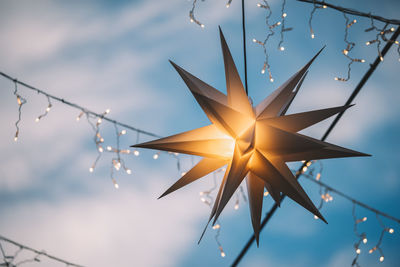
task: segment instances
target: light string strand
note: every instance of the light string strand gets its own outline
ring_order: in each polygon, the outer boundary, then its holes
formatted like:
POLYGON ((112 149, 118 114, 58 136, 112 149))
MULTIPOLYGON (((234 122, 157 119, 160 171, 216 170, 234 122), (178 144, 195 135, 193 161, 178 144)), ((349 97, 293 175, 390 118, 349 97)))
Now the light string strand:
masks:
POLYGON ((26 99, 21 96, 18 92, 18 85, 17 87, 18 82, 15 78, 14 81, 14 91, 13 93, 16 97, 18 105, 18 119, 15 123, 16 131, 14 138, 15 143, 18 140, 20 128, 19 127, 19 123, 21 122, 22 110, 22 106, 27 103, 26 99))
POLYGON ((345 28, 344 41, 346 44, 346 48, 342 50, 342 54, 349 60, 347 73, 347 77, 346 78, 338 77, 333 78, 337 81, 341 81, 345 82, 349 80, 351 75, 351 65, 355 62, 365 63, 364 62, 366 61, 363 59, 357 59, 350 56, 349 53, 355 46, 356 45, 355 43, 348 40, 349 28, 354 25, 357 21, 356 19, 355 19, 350 22, 349 18, 347 17, 346 13, 342 13, 345 19, 345 28))
MULTIPOLYGON (((18 109, 18 119, 15 124, 16 128, 16 133, 14 139, 17 142, 20 130, 19 126, 22 114, 22 106, 28 101, 18 93, 18 85, 20 85, 46 97, 48 104, 44 113, 38 116, 35 121, 39 122, 43 117, 47 116, 50 110, 53 106, 51 100, 53 100, 80 110, 79 115, 75 118, 78 123, 84 115, 88 123, 91 127, 94 133, 93 140, 98 154, 88 171, 93 173, 104 151, 105 152, 109 152, 114 154, 114 156, 111 160, 110 178, 113 183, 115 188, 119 188, 114 171, 118 171, 122 168, 127 174, 131 174, 132 170, 125 165, 125 160, 120 156, 131 154, 131 153, 135 156, 139 156, 139 150, 135 149, 133 152, 129 149, 120 149, 120 137, 126 134, 128 129, 137 133, 136 143, 139 143, 139 135, 142 134, 153 137, 160 137, 159 135, 137 128, 107 117, 110 112, 110 108, 101 114, 91 111, 84 107, 50 94, 42 90, 20 81, 0 71, 0 75, 13 82, 15 86, 13 94, 17 97, 18 109), (104 146, 105 141, 100 132, 100 127, 103 121, 107 121, 113 124, 114 126, 116 138, 116 148, 110 145, 104 146), (118 130, 118 126, 122 126, 124 129, 120 131, 118 130)), ((180 160, 178 153, 164 152, 177 159, 177 169, 180 170, 180 160)), ((161 152, 159 151, 153 154, 153 159, 155 160, 159 158, 161 152)))
POLYGON ((265 41, 256 40, 258 39, 253 38, 253 42, 257 44, 262 46, 265 58, 263 66, 261 70, 261 74, 264 74, 267 69, 269 79, 270 83, 274 81, 271 70, 271 67, 269 63, 269 55, 267 51, 267 45, 269 40, 275 33, 274 28, 275 28, 280 25, 281 25, 281 21, 276 22, 272 24, 271 25, 270 18, 272 14, 272 10, 267 0, 263 0, 263 4, 259 3, 257 5, 258 7, 266 10, 265 21, 265 23, 269 32, 264 40, 265 41))
POLYGON ((15 267, 27 264, 25 263, 36 262, 36 263, 41 262, 40 257, 45 257, 52 260, 66 265, 66 267, 84 267, 81 265, 79 265, 48 254, 44 250, 40 251, 21 244, 5 237, 0 235, 0 250, 3 262, 0 262, 0 266, 11 267, 15 267), (3 247, 2 243, 9 244, 18 248, 13 254, 7 254, 3 247), (24 251, 28 251, 34 254, 33 258, 19 260, 19 254, 24 251))
MULTIPOLYGON (((385 226, 383 222, 380 217, 384 217, 390 220, 400 224, 400 219, 386 213, 370 206, 324 183, 320 180, 321 172, 318 173, 316 177, 314 177, 312 169, 308 174, 303 172, 303 176, 307 179, 319 185, 321 193, 321 188, 325 188, 325 192, 331 192, 336 194, 343 198, 352 203, 353 230, 357 240, 354 245, 354 249, 356 254, 352 262, 352 266, 360 266, 358 262, 359 256, 362 252, 361 248, 361 244, 367 244, 368 241, 366 232, 359 233, 358 229, 358 225, 367 221, 367 216, 357 217, 356 212, 356 206, 362 207, 374 213, 380 226, 382 229, 379 236, 378 242, 368 252, 370 254, 376 251, 380 252, 379 253, 379 261, 382 262, 384 261, 384 255, 381 246, 383 239, 385 233, 394 234, 394 229, 390 227, 385 226)), ((327 202, 326 195, 321 195, 321 199, 327 202)), ((334 198, 330 196, 330 202, 334 198)))
POLYGON ((26 88, 32 90, 49 98, 67 105, 82 111, 82 112, 86 113, 95 117, 101 118, 109 122, 114 123, 127 129, 149 136, 158 138, 162 137, 154 133, 137 128, 129 125, 110 118, 106 117, 103 115, 92 111, 84 107, 66 100, 62 98, 52 95, 40 89, 34 87, 26 83, 11 77, 3 72, 0 72, 0 75, 7 79, 25 87, 26 88))

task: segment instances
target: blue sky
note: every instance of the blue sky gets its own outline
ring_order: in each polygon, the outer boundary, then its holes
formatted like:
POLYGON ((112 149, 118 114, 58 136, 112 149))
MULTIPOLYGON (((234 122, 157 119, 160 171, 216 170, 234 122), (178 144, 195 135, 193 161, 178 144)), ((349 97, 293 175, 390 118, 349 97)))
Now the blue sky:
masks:
MULTIPOLYGON (((0 233, 22 243, 75 262, 90 266, 229 266, 252 232, 247 203, 241 201, 239 210, 234 210, 234 201, 229 202, 221 217, 221 241, 227 256, 221 259, 211 227, 200 245, 196 243, 208 217, 209 208, 200 201, 199 192, 212 187, 212 175, 160 200, 156 198, 181 175, 174 158, 163 153, 157 161, 152 159, 153 151, 142 151, 139 157, 125 157, 133 175, 118 173, 117 177, 120 188, 116 191, 109 178, 110 155, 104 155, 93 173, 88 171, 97 154, 92 140, 93 132, 85 121, 75 122, 79 111, 55 102, 49 115, 37 124, 34 120, 47 106, 46 98, 21 88, 19 93, 29 100, 23 108, 20 138, 16 144, 13 140, 17 115, 17 104, 12 93, 13 84, 0 77, 1 110, 0 199, 0 233)), ((168 61, 170 59, 220 90, 225 92, 225 79, 217 25, 222 27, 238 68, 243 76, 240 1, 234 0, 228 10, 223 1, 199 1, 196 17, 206 25, 203 29, 189 22, 190 1, 168 1, 58 1, 1 1, 0 6, 0 70, 49 92, 98 112, 111 108, 110 117, 129 124, 164 136, 207 125, 207 118, 168 61)), ((289 113, 342 105, 376 56, 376 48, 364 44, 374 36, 363 31, 370 24, 367 19, 357 18, 358 22, 350 28, 349 39, 357 43, 352 54, 367 61, 363 64, 353 64, 352 79, 346 83, 335 82, 333 77, 345 75, 347 60, 339 53, 344 47, 344 15, 330 10, 318 10, 314 19, 315 40, 310 38, 308 23, 311 5, 288 0, 286 25, 295 29, 285 34, 284 53, 277 49, 278 39, 276 35, 268 48, 274 80, 272 84, 260 72, 264 59, 262 49, 252 42, 252 38, 263 39, 266 33, 264 10, 257 8, 257 1, 246 1, 249 93, 254 103, 258 103, 310 59, 324 45, 328 45, 313 65, 289 113)), ((374 155, 369 158, 360 158, 325 160, 322 178, 328 184, 378 209, 399 217, 400 178, 398 173, 400 128, 399 56, 393 47, 355 100, 356 105, 347 111, 327 141, 374 155)), ((349 266, 355 254, 353 247, 355 240, 350 203, 333 194, 334 201, 325 205, 322 212, 329 224, 314 220, 311 214, 290 200, 286 200, 260 236, 260 248, 252 247, 243 262, 242 266, 349 266)), ((374 214, 359 207, 356 214, 369 217, 359 228, 368 234, 368 244, 361 246, 360 266, 396 266, 400 259, 400 229, 398 224, 384 220, 386 225, 394 228, 395 234, 385 236, 382 246, 385 256, 385 262, 380 264, 376 253, 370 255, 366 252, 379 239, 380 227, 374 214)), ((400 1, 359 1, 353 0, 334 3, 391 18, 399 18, 400 1)), ((318 187, 305 179, 300 181, 315 204, 319 202, 318 187)), ((331 120, 327 120, 303 132, 319 139, 331 120)), ((105 122, 101 127, 106 143, 115 144, 114 127, 105 122)), ((121 146, 126 147, 136 142, 136 134, 129 131, 121 140, 121 146)), ((281 0, 270 1, 273 12, 272 20, 279 20, 281 0)), ((181 156, 183 171, 193 166, 190 157, 181 156)), ((263 204, 265 212, 273 203, 268 196, 263 204)), ((44 262, 44 266, 55 266, 53 262, 44 262)), ((140 136, 140 141, 150 140, 144 136, 140 136)))

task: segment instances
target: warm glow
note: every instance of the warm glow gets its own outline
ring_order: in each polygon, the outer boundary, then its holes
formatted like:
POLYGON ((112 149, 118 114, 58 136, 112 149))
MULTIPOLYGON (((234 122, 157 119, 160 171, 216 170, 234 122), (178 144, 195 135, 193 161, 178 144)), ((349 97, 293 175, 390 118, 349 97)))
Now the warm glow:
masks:
MULTIPOLYGON (((278 89, 254 108, 246 93, 228 47, 221 31, 220 33, 226 74, 227 96, 211 87, 179 66, 172 62, 171 63, 194 95, 198 103, 210 120, 211 124, 183 133, 132 146, 172 152, 178 152, 203 157, 198 163, 160 196, 165 196, 198 179, 223 167, 228 166, 220 187, 219 195, 220 199, 216 201, 210 217, 215 223, 241 183, 245 178, 248 185, 248 193, 251 216, 253 221, 260 217, 256 213, 261 212, 262 196, 269 193, 274 201, 279 203, 283 193, 310 211, 322 221, 326 221, 304 191, 293 175, 286 162, 306 159, 311 160, 302 168, 304 173, 314 159, 365 155, 296 133, 309 126, 345 110, 347 106, 338 107, 293 114, 286 116, 285 112, 295 96, 294 92, 299 89, 298 84, 315 58, 319 53, 278 89), (264 194, 264 187, 268 189, 264 194), (315 117, 321 118, 316 121, 315 117)), ((208 205, 212 205, 211 198, 200 193, 200 200, 208 205)), ((257 224, 253 224, 255 234, 258 238, 259 232, 257 224)), ((325 194, 326 201, 332 201, 330 194, 325 194)), ((234 206, 235 211, 240 208, 238 200, 234 206)), ((270 82, 274 81, 268 68, 270 82)), ((159 157, 157 152, 153 158, 159 157)), ((281 21, 275 24, 280 25, 281 21)))

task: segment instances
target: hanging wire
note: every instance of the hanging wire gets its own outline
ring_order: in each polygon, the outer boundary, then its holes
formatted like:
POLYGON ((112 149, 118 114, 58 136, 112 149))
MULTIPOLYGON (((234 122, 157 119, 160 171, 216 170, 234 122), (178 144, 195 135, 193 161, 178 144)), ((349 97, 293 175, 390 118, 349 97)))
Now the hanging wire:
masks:
POLYGON ((68 266, 73 267, 84 267, 81 265, 79 265, 48 254, 44 250, 40 251, 21 244, 5 237, 0 235, 0 251, 1 253, 0 266, 11 267, 24 266, 28 263, 40 263, 42 258, 46 258, 59 263, 64 264, 68 267, 68 266), (2 244, 10 245, 15 247, 14 253, 7 253, 2 244), (31 258, 22 258, 21 253, 26 251, 34 254, 31 258))

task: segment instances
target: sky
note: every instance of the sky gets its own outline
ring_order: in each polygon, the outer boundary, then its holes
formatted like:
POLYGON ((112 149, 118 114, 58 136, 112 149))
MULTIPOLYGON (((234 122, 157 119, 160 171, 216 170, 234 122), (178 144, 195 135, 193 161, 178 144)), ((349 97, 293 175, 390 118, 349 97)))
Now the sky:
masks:
MULTIPOLYGON (((200 201, 199 192, 213 188, 213 175, 208 176, 162 199, 156 199, 199 159, 180 155, 181 170, 177 169, 177 159, 162 152, 157 160, 152 159, 155 151, 141 150, 139 156, 124 156, 127 166, 132 169, 132 175, 117 172, 118 190, 114 188, 110 178, 111 155, 105 152, 92 174, 89 169, 97 155, 93 131, 85 120, 75 121, 80 111, 54 101, 50 113, 36 124, 35 118, 44 112, 48 104, 46 97, 18 86, 18 93, 28 100, 23 107, 18 143, 13 140, 18 112, 13 83, 0 76, 1 122, 0 163, 0 235, 67 260, 87 266, 229 266, 252 234, 248 205, 240 195, 239 210, 234 210, 235 196, 221 215, 220 241, 227 256, 222 258, 214 238, 215 230, 209 228, 199 246, 197 242, 211 209, 200 201)), ((100 113, 110 108, 109 117, 138 128, 165 136, 207 125, 209 121, 169 62, 173 61, 221 91, 226 93, 223 63, 218 30, 220 25, 243 78, 243 60, 240 1, 233 0, 229 9, 224 1, 199 1, 194 15, 206 26, 202 28, 188 21, 192 1, 17 1, 5 0, 0 2, 0 71, 59 97, 100 113)), ((342 14, 328 9, 317 10, 312 23, 316 38, 311 39, 308 24, 312 5, 295 1, 286 2, 286 26, 294 29, 284 35, 284 51, 278 51, 279 34, 275 35, 268 47, 274 83, 260 73, 264 59, 262 48, 252 42, 252 38, 261 39, 266 37, 265 10, 256 7, 257 1, 247 0, 246 15, 249 96, 256 105, 300 68, 325 44, 324 51, 313 64, 300 92, 287 113, 292 113, 343 105, 377 54, 375 46, 366 46, 365 42, 374 38, 373 34, 363 31, 369 27, 369 19, 359 18, 349 30, 349 39, 356 43, 352 55, 367 62, 353 64, 351 79, 346 83, 335 81, 334 76, 345 76, 347 61, 340 51, 345 48, 344 37, 345 21, 342 14)), ((354 101, 356 105, 347 111, 326 141, 373 155, 372 157, 323 160, 322 181, 362 202, 399 218, 400 177, 398 173, 400 124, 399 55, 393 47, 354 101)), ((353 232, 352 203, 332 193, 333 201, 324 205, 321 212, 330 224, 325 224, 291 200, 285 200, 260 236, 260 247, 252 246, 240 266, 350 266, 355 254, 353 246, 357 239, 353 232)), ((392 221, 382 218, 385 226, 394 228, 394 234, 385 234, 382 245, 385 261, 380 264, 378 253, 366 253, 378 240, 381 229, 375 214, 357 206, 357 217, 368 217, 367 221, 359 225, 359 231, 367 233, 368 243, 361 245, 360 266, 396 266, 400 259, 400 226, 392 221)), ((400 1, 341 1, 336 4, 395 19, 400 16, 400 1)), ((319 187, 304 178, 299 181, 315 204, 320 202, 319 187)), ((100 129, 106 143, 115 146, 115 130, 112 124, 103 122, 100 129)), ((331 121, 329 119, 301 132, 319 139, 331 121)), ((137 133, 129 131, 121 139, 121 148, 127 148, 138 141, 137 133)), ((269 1, 273 12, 271 20, 278 22, 282 1, 269 1)), ((263 215, 273 204, 271 197, 265 197, 263 215)), ((43 258, 41 266, 65 266, 43 258)), ((153 139, 140 134, 139 142, 153 139)), ((16 247, 4 246, 11 254, 16 247)))

